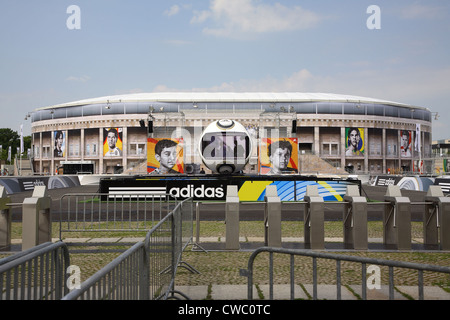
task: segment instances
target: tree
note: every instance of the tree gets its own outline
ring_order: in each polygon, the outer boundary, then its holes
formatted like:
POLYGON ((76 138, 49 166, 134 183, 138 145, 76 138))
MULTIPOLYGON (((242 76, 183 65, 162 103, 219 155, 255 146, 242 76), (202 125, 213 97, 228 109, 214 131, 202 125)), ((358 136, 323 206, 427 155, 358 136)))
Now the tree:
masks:
MULTIPOLYGON (((17 152, 17 148, 20 148, 20 138, 19 133, 9 128, 0 128, 0 144, 2 147, 0 158, 2 161, 6 161, 8 157, 8 151, 10 145, 11 147, 11 162, 14 159, 17 152)), ((24 136, 24 154, 27 154, 28 148, 32 147, 31 146, 31 136, 24 136)))

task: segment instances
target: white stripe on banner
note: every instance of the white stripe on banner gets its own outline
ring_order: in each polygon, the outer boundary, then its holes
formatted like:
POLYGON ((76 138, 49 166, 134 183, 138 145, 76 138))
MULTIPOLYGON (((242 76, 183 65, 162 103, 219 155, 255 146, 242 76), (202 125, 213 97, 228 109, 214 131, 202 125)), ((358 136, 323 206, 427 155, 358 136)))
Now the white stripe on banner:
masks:
POLYGON ((34 190, 35 185, 34 184, 31 180, 30 182, 23 182, 23 186, 25 191, 34 190))
POLYGON ((166 187, 109 187, 109 198, 125 198, 136 197, 143 198, 147 196, 162 197, 166 196, 166 187))
POLYGON ((166 190, 166 187, 110 187, 109 190, 128 190, 139 191, 156 190, 166 190))
POLYGON ((438 185, 441 186, 442 190, 442 191, 447 193, 450 192, 450 183, 439 182, 438 185))

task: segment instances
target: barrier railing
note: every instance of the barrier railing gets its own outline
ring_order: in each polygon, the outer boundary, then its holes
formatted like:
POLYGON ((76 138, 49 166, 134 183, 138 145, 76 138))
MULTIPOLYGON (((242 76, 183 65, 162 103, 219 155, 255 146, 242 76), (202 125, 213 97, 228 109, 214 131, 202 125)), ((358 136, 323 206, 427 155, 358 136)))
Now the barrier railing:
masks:
POLYGON ((52 300, 61 299, 68 291, 66 284, 67 276, 66 271, 70 263, 69 253, 66 244, 62 242, 51 243, 47 242, 0 260, 0 300, 52 300))
POLYGON ((182 253, 187 246, 192 243, 193 233, 193 213, 194 205, 191 198, 177 204, 175 208, 158 222, 147 234, 145 241, 137 243, 81 284, 79 288, 74 289, 63 298, 64 300, 87 299, 118 299, 123 300, 132 299, 150 300, 169 299, 175 295, 174 286, 175 275, 178 267, 182 266, 193 272, 199 272, 182 260, 182 253))
POLYGON ((172 197, 166 194, 154 195, 135 193, 121 194, 106 194, 101 193, 87 194, 80 193, 78 194, 66 194, 61 197, 60 202, 59 222, 60 226, 60 239, 64 239, 62 233, 75 232, 118 231, 149 231, 154 225, 175 208, 177 201, 172 197))
MULTIPOLYGON (((368 223, 368 213, 376 206, 382 215, 383 237, 383 244, 386 249, 401 250, 412 250, 412 229, 411 208, 417 206, 422 207, 415 211, 423 210, 423 247, 431 249, 450 250, 450 198, 444 196, 440 186, 430 186, 428 191, 423 201, 412 201, 407 197, 402 196, 401 191, 398 186, 388 186, 384 201, 368 202, 365 196, 361 196, 357 186, 349 185, 342 201, 324 201, 318 192, 317 187, 312 185, 307 187, 303 201, 289 202, 284 203, 280 201, 276 191, 268 186, 264 202, 252 203, 252 206, 261 206, 261 217, 263 221, 265 246, 276 247, 282 247, 281 220, 281 212, 284 205, 298 205, 302 207, 303 215, 304 240, 305 248, 321 250, 325 248, 325 236, 324 229, 325 211, 331 208, 335 211, 342 211, 343 235, 343 244, 346 249, 367 250, 369 246, 368 223)), ((239 219, 244 203, 239 201, 235 191, 228 191, 225 205, 227 227, 226 234, 226 249, 239 249, 239 219)), ((196 202, 196 241, 200 244, 200 206, 217 205, 196 202)))
POLYGON ((7 251, 11 249, 12 207, 22 207, 22 250, 27 250, 37 245, 51 241, 51 199, 47 194, 47 188, 44 186, 36 186, 31 197, 24 199, 23 203, 12 203, 10 198, 7 195, 4 187, 0 187, 0 251, 6 250, 7 251))
POLYGON ((7 195, 5 188, 2 186, 0 186, 0 251, 9 250, 11 246, 11 233, 12 225, 11 227, 12 220, 10 207, 11 199, 7 195))
POLYGON ((75 288, 62 298, 64 300, 73 300, 77 299, 84 300, 102 300, 106 299, 113 300, 148 300, 149 273, 147 253, 143 242, 137 243, 81 284, 79 288, 75 288))
POLYGON ((322 259, 335 260, 336 264, 336 299, 341 301, 342 297, 341 293, 342 279, 342 261, 361 263, 361 292, 363 301, 367 299, 367 267, 370 265, 381 266, 385 266, 389 268, 389 282, 388 287, 390 300, 394 299, 394 268, 399 268, 417 270, 417 284, 419 301, 424 299, 424 271, 450 274, 450 267, 439 266, 406 262, 359 257, 313 251, 311 250, 300 250, 280 248, 262 247, 255 250, 248 259, 248 269, 240 269, 240 275, 248 278, 248 299, 253 300, 253 292, 254 262, 257 256, 264 252, 269 253, 269 299, 273 300, 274 294, 274 254, 282 254, 290 256, 290 267, 289 271, 290 283, 290 299, 295 299, 294 284, 294 270, 295 265, 294 256, 312 257, 313 300, 318 300, 318 274, 317 259, 322 259))

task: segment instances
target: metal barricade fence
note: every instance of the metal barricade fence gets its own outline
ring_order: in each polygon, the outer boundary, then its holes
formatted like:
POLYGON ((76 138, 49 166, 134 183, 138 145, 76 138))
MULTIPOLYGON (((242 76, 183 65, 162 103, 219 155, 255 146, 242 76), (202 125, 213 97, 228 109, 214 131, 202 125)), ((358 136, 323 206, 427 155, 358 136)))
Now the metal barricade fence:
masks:
POLYGON ((55 243, 47 242, 11 256, 4 258, 0 260, 0 300, 52 300, 61 299, 68 291, 66 284, 67 276, 66 271, 70 263, 68 248, 64 242, 57 242, 55 243))
POLYGON ((389 300, 394 299, 394 268, 412 269, 417 271, 417 283, 419 300, 424 300, 424 271, 450 274, 450 267, 446 267, 433 265, 387 260, 362 257, 350 256, 308 250, 264 247, 255 250, 248 259, 248 269, 240 269, 240 275, 248 278, 248 299, 253 300, 253 294, 254 261, 259 254, 264 252, 269 253, 269 299, 273 300, 274 292, 274 254, 282 254, 290 256, 289 276, 290 278, 290 298, 294 300, 294 278, 295 256, 312 257, 313 300, 317 300, 318 274, 317 259, 324 259, 335 260, 336 264, 336 299, 341 300, 342 271, 341 266, 342 261, 361 263, 361 291, 363 300, 367 299, 367 265, 384 266, 389 267, 389 300))
POLYGON ((123 195, 119 194, 98 193, 88 194, 79 193, 81 194, 66 194, 61 197, 60 202, 59 222, 60 226, 60 239, 64 238, 61 233, 68 232, 120 231, 149 231, 154 225, 175 208, 177 200, 171 196, 164 194, 153 195, 136 193, 123 195))
POLYGON ((148 299, 149 278, 148 275, 148 260, 146 250, 143 242, 138 242, 88 279, 80 284, 79 288, 75 288, 62 298, 64 300, 73 300, 77 299, 84 300, 137 300, 139 299, 144 300, 148 299))
POLYGON ((192 197, 177 204, 173 210, 164 217, 147 233, 145 241, 137 243, 81 284, 79 288, 73 290, 65 296, 62 300, 89 299, 112 299, 125 300, 130 299, 149 300, 169 299, 174 293, 174 280, 176 272, 178 266, 184 266, 196 273, 196 270, 182 261, 182 251, 192 242, 193 234, 193 205, 192 197))

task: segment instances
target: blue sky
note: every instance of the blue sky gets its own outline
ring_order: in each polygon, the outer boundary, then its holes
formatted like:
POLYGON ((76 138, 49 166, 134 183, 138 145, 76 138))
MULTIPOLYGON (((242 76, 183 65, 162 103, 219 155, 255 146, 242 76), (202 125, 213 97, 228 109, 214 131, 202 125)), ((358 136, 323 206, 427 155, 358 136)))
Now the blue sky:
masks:
POLYGON ((2 0, 0 6, 0 107, 3 115, 0 119, 0 127, 9 127, 18 132, 20 124, 24 123, 24 134, 30 134, 30 120, 24 120, 26 114, 37 108, 91 97, 138 92, 179 91, 274 91, 323 92, 356 95, 389 100, 426 107, 439 114, 439 119, 433 122, 433 139, 450 138, 448 105, 450 100, 450 1, 446 0, 370 0, 304 0, 202 0, 157 1, 139 0, 88 0, 84 1, 46 0, 2 0), (66 11, 71 4, 80 7, 80 29, 70 30, 65 23, 72 15, 66 11), (380 8, 380 29, 368 29, 366 23, 371 15, 366 9, 372 4, 380 8))

